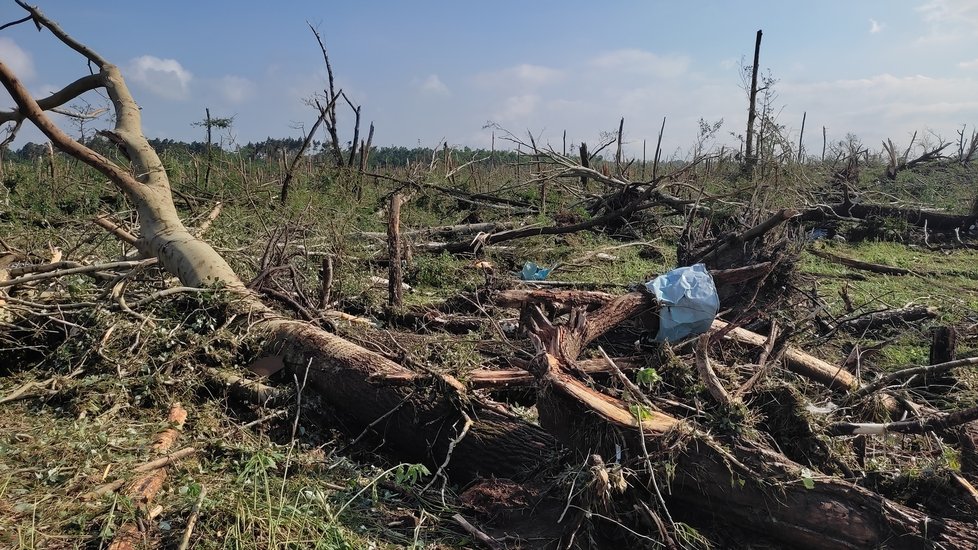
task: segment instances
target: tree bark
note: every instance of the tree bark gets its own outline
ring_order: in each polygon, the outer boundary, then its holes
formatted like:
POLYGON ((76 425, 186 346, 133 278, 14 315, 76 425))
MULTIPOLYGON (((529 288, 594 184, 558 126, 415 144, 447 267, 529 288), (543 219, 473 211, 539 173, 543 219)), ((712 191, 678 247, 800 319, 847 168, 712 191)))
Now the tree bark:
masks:
POLYGON ((462 385, 445 377, 431 387, 432 377, 420 375, 308 323, 282 319, 250 292, 219 253, 187 229, 181 221, 171 198, 168 177, 157 155, 142 133, 139 109, 117 68, 69 36, 34 8, 23 6, 67 45, 87 56, 99 70, 100 81, 117 111, 115 132, 132 160, 135 177, 106 158, 70 138, 51 121, 5 63, 0 60, 0 81, 12 96, 21 115, 30 120, 62 150, 103 173, 124 192, 137 209, 140 224, 139 249, 146 255, 158 257, 163 266, 186 286, 222 286, 233 295, 232 307, 250 317, 252 332, 267 334, 272 342, 278 342, 287 364, 301 376, 309 369, 309 380, 348 421, 348 431, 362 431, 387 413, 386 422, 378 426, 385 438, 407 456, 432 464, 440 464, 468 405, 478 412, 479 421, 455 447, 449 469, 459 480, 469 479, 479 473, 518 478, 521 473, 537 467, 555 448, 552 438, 539 429, 477 402, 469 402, 462 385))
POLYGON ((634 406, 593 390, 567 373, 576 356, 564 354, 575 349, 564 344, 569 341, 585 341, 584 335, 595 332, 580 320, 561 327, 540 326, 537 335, 543 352, 534 370, 542 388, 537 403, 541 425, 578 454, 578 460, 596 453, 608 457, 620 457, 621 463, 636 470, 637 483, 651 488, 653 472, 644 471, 637 465, 646 463, 649 453, 669 461, 673 468, 668 501, 678 505, 699 520, 706 514, 729 524, 759 532, 796 548, 843 549, 885 546, 889 548, 919 548, 933 543, 955 548, 971 548, 978 544, 978 530, 963 522, 931 517, 848 482, 831 476, 814 475, 811 488, 806 488, 803 467, 781 454, 746 440, 720 441, 699 431, 695 426, 651 409, 635 414, 634 406))
POLYGON ((839 217, 866 220, 873 218, 892 218, 905 221, 914 226, 923 228, 925 224, 930 231, 953 231, 957 229, 966 229, 978 219, 974 214, 958 215, 940 211, 919 208, 843 202, 838 204, 810 208, 804 212, 800 218, 801 221, 820 221, 839 217))
POLYGON ((762 37, 762 30, 757 30, 753 60, 751 83, 749 94, 749 102, 747 126, 745 140, 745 167, 750 174, 757 162, 756 154, 754 150, 754 127, 756 116, 756 106, 757 88, 759 68, 759 54, 762 37))
POLYGON ((403 195, 396 191, 391 197, 389 202, 388 239, 389 268, 388 305, 393 308, 398 309, 403 308, 403 271, 401 263, 401 255, 400 211, 403 201, 403 195))

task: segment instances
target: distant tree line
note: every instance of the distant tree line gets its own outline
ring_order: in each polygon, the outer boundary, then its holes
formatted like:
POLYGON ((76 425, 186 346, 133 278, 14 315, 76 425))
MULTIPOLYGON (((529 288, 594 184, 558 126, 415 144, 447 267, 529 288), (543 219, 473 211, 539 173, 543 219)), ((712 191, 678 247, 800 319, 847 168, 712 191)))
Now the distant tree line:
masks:
MULTIPOLYGON (((520 156, 514 151, 491 151, 486 149, 465 147, 460 148, 436 149, 428 147, 376 146, 371 148, 368 164, 368 168, 396 167, 420 163, 430 163, 433 158, 443 163, 447 154, 455 167, 479 159, 498 164, 516 163, 520 156)), ((269 138, 258 142, 250 142, 234 151, 225 151, 226 154, 239 154, 251 160, 275 160, 285 156, 291 158, 300 149, 303 140, 299 138, 269 138)), ((170 139, 153 138, 147 141, 160 155, 175 156, 187 156, 204 154, 208 148, 205 141, 186 142, 170 139)), ((16 161, 31 161, 49 154, 47 144, 29 142, 16 149, 7 148, 3 153, 3 158, 16 161)), ((99 134, 84 140, 86 145, 103 154, 112 154, 115 147, 108 139, 99 134)), ((314 158, 323 157, 329 154, 324 142, 314 140, 306 154, 314 158)), ((530 160, 523 155, 523 162, 530 160)))

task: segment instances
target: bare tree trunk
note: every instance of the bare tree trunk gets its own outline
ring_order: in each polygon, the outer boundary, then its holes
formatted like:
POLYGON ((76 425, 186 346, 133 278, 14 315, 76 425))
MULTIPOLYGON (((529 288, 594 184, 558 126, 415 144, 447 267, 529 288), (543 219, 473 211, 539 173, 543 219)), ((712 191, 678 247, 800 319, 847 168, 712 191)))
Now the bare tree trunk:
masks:
POLYGON ((658 177, 658 170, 661 157, 661 145, 663 137, 665 124, 666 124, 666 117, 664 117, 660 129, 657 140, 656 148, 653 161, 652 181, 656 181, 658 177))
POLYGON ((372 121, 369 127, 368 136, 365 143, 361 144, 360 165, 360 171, 365 173, 369 160, 370 151, 372 146, 372 141, 374 134, 374 125, 372 121))
POLYGON ((355 106, 345 93, 342 93, 343 98, 345 99, 350 107, 354 112, 355 117, 354 132, 348 159, 347 166, 353 167, 359 141, 359 136, 361 113, 361 106, 355 106))
POLYGON ((749 95, 749 101, 748 116, 745 143, 745 166, 749 174, 752 173, 754 167, 757 161, 756 154, 754 150, 754 127, 756 116, 756 105, 757 87, 759 68, 759 54, 762 37, 762 30, 757 30, 752 69, 751 85, 749 95))
POLYGON ((804 148, 803 143, 803 139, 806 119, 807 117, 807 112, 804 112, 799 136, 799 141, 797 157, 797 162, 802 163, 804 148))
MULTIPOLYGON (((579 149, 579 153, 581 161, 581 165, 585 168, 589 168, 590 167, 588 150, 586 142, 582 142, 579 149)), ((580 183, 585 190, 587 189, 588 178, 582 175, 580 179, 580 183)))
MULTIPOLYGON (((296 167, 311 143, 319 126, 326 120, 331 105, 327 105, 326 109, 319 107, 320 114, 313 126, 309 131, 287 170, 283 179, 280 196, 280 202, 284 204, 287 200, 290 182, 292 181, 296 167)), ((336 99, 334 96, 329 104, 335 104, 336 99)))
POLYGON ((389 306, 399 309, 403 306, 403 279, 401 255, 400 218, 400 212, 403 201, 403 197, 400 192, 396 192, 390 197, 388 231, 389 269, 389 297, 388 302, 389 306))
POLYGON ((333 70, 325 45, 318 31, 309 23, 309 28, 313 33, 319 45, 326 66, 328 83, 327 94, 330 99, 330 105, 327 109, 326 127, 330 137, 330 141, 336 164, 340 168, 343 164, 343 156, 338 135, 337 121, 335 100, 341 92, 336 91, 333 70))
POLYGON ((823 144, 821 157, 821 161, 824 162, 825 158, 827 143, 827 130, 825 126, 823 126, 823 133, 822 131, 823 137, 823 144))
POLYGON ((212 126, 209 108, 205 108, 206 143, 205 147, 207 159, 207 164, 205 170, 205 175, 203 184, 205 189, 209 189, 209 181, 212 165, 212 126))

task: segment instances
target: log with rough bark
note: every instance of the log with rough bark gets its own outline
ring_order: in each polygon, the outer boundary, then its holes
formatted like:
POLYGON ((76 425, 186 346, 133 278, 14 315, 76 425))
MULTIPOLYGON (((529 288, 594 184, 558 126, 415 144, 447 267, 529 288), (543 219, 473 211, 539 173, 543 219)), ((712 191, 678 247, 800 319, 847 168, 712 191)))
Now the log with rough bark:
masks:
POLYGON ((483 473, 516 478, 535 467, 555 449, 553 439, 541 430, 488 405, 469 401, 458 383, 447 377, 421 375, 307 323, 282 318, 250 292, 222 256, 183 225, 172 200, 168 176, 159 158, 142 133, 140 111, 118 67, 73 38, 36 8, 18 1, 38 25, 51 31, 62 43, 83 55, 98 70, 38 103, 5 63, 0 60, 0 81, 13 98, 17 108, 0 115, 0 122, 29 119, 61 150, 101 172, 125 194, 137 210, 140 232, 136 245, 144 255, 158 258, 163 267, 188 287, 221 286, 232 296, 231 307, 249 319, 251 335, 267 337, 301 380, 303 376, 346 421, 349 431, 358 432, 370 427, 407 458, 440 465, 469 408, 480 420, 455 447, 450 472, 461 480, 483 473), (112 133, 132 163, 128 170, 66 135, 45 113, 92 89, 103 89, 112 103, 117 118, 112 133), (391 386, 383 382, 389 377, 400 382, 391 386))
POLYGON ((974 214, 959 215, 941 211, 920 208, 873 204, 844 202, 832 205, 822 205, 810 208, 804 211, 799 219, 803 221, 822 221, 831 219, 844 218, 867 220, 874 218, 891 218, 905 221, 910 224, 922 228, 926 226, 929 230, 938 231, 953 231, 957 229, 967 229, 978 219, 974 214))
MULTIPOLYGON (((955 548, 970 548, 978 544, 978 531, 973 524, 932 517, 836 477, 817 475, 807 484, 803 479, 807 474, 801 465, 757 443, 742 439, 720 441, 699 430, 695 425, 646 408, 636 414, 636 406, 596 391, 571 375, 576 351, 600 333, 581 311, 566 325, 554 327, 541 315, 536 315, 536 336, 541 353, 533 372, 542 385, 537 403, 541 425, 582 457, 597 453, 607 457, 615 456, 637 473, 636 485, 653 487, 655 472, 641 469, 651 458, 670 462, 670 492, 665 500, 692 517, 708 516, 766 535, 794 548, 918 548, 932 544, 955 548)), ((598 327, 605 325, 600 310, 590 315, 598 327)))

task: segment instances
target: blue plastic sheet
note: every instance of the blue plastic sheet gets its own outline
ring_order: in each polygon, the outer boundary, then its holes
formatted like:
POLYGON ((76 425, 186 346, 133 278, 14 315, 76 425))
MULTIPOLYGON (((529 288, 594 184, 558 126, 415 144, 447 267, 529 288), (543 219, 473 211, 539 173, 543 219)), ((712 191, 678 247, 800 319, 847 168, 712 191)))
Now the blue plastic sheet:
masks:
POLYGON ((719 309, 719 297, 712 277, 704 264, 696 264, 692 266, 678 268, 657 277, 645 284, 647 288, 654 293, 660 305, 660 318, 659 329, 655 339, 659 342, 667 341, 675 342, 688 336, 704 333, 709 329, 719 309))
POLYGON ((536 281, 546 280, 553 268, 545 268, 537 265, 534 261, 526 261, 521 271, 521 280, 536 281))

